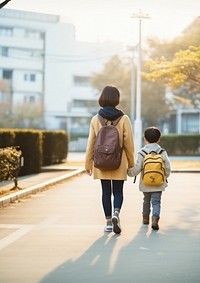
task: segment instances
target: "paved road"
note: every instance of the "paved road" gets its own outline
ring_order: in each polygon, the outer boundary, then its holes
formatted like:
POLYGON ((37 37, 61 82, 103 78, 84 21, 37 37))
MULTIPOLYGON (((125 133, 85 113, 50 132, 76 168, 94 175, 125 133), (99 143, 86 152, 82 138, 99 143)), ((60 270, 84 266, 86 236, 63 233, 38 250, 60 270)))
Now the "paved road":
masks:
POLYGON ((142 283, 199 283, 200 273, 199 265, 200 259, 200 193, 199 188, 200 174, 173 173, 169 180, 169 187, 163 194, 162 211, 159 232, 151 231, 150 227, 141 225, 141 215, 142 195, 137 188, 137 184, 133 185, 131 177, 125 184, 124 203, 121 215, 121 221, 123 230, 121 235, 103 233, 104 221, 101 203, 101 193, 99 187, 99 181, 95 181, 85 174, 81 174, 54 186, 50 189, 39 193, 0 209, 0 283, 80 283, 90 282, 101 283, 107 282, 142 283))

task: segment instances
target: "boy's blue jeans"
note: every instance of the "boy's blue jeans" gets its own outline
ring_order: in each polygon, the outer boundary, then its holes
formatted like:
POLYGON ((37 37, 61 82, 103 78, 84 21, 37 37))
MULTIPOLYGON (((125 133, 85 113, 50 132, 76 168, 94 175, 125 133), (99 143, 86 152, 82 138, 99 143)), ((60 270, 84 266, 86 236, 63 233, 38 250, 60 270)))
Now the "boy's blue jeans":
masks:
POLYGON ((160 217, 161 203, 161 199, 162 191, 158 191, 160 192, 143 192, 144 196, 143 201, 143 215, 149 215, 151 211, 151 206, 152 208, 152 216, 160 217))
POLYGON ((102 203, 104 211, 105 217, 106 219, 110 219, 112 216, 112 193, 113 195, 113 210, 115 210, 120 211, 123 201, 123 190, 124 180, 101 180, 102 192, 102 203))

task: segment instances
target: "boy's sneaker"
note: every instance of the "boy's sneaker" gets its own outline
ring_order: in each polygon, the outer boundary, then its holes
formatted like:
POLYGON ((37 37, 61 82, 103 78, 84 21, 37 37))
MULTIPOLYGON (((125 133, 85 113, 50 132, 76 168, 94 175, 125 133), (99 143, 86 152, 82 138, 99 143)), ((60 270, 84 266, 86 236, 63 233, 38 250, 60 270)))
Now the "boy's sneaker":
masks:
POLYGON ((113 231, 113 227, 112 223, 107 223, 104 229, 104 232, 112 232, 113 231))
POLYGON ((118 213, 114 213, 112 218, 113 230, 114 233, 119 234, 121 233, 121 229, 120 222, 118 215, 118 213))

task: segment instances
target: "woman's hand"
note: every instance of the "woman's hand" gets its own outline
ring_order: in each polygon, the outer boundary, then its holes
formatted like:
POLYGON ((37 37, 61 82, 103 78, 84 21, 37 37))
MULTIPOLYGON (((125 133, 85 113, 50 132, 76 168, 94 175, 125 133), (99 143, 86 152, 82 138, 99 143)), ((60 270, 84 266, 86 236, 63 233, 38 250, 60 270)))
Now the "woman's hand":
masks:
POLYGON ((85 170, 88 175, 91 176, 92 174, 92 170, 85 170))

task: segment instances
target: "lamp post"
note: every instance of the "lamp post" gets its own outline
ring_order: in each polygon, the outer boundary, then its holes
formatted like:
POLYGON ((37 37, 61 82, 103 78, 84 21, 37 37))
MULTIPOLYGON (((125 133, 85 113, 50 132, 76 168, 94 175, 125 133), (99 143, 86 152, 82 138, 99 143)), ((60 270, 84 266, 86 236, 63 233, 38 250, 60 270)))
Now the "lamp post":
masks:
POLYGON ((132 18, 134 18, 138 19, 139 23, 139 31, 138 52, 138 56, 137 71, 137 75, 136 94, 136 114, 134 124, 134 133, 136 149, 137 151, 141 148, 142 142, 142 129, 141 110, 141 23, 142 19, 148 19, 150 18, 148 14, 145 14, 140 11, 136 15, 135 12, 132 16, 132 18))
POLYGON ((134 58, 134 54, 136 47, 136 46, 132 47, 129 47, 129 51, 131 51, 131 96, 130 107, 131 121, 132 125, 134 124, 135 116, 135 69, 134 58))

